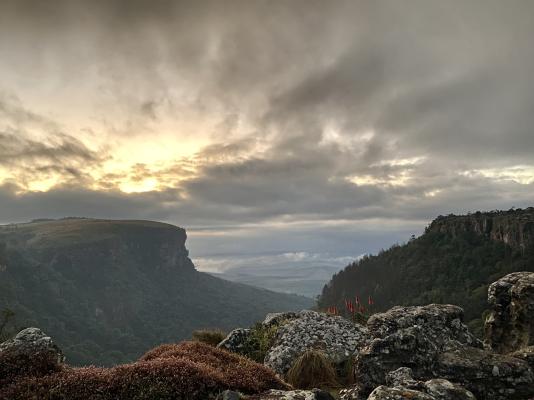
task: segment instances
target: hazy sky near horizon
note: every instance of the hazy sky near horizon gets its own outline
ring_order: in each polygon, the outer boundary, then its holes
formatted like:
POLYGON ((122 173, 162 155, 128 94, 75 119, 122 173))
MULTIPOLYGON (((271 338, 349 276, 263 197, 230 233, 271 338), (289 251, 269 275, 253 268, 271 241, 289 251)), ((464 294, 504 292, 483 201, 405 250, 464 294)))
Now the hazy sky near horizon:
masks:
POLYGON ((193 258, 233 254, 320 254, 337 259, 373 251, 421 231, 435 215, 534 205, 534 1, 455 0, 283 1, 51 0, 0 0, 0 223, 43 217, 82 216, 109 218, 152 219, 174 223, 188 228, 193 258))

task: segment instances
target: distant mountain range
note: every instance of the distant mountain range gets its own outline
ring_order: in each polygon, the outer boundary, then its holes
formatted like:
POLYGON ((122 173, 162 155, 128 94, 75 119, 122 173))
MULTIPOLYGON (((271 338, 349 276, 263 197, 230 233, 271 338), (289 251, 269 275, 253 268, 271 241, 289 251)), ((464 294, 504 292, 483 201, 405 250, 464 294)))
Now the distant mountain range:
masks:
POLYGON ((534 208, 503 211, 481 212, 461 216, 451 215, 438 217, 427 227, 424 234, 417 238, 413 238, 403 245, 396 245, 376 255, 366 256, 337 273, 323 289, 318 303, 321 308, 336 306, 342 311, 345 299, 354 299, 356 295, 366 303, 370 295, 375 303, 371 306, 374 311, 385 310, 395 305, 420 305, 432 303, 452 303, 463 307, 471 327, 479 333, 482 326, 480 316, 487 307, 486 297, 488 285, 510 272, 521 271, 534 271, 534 208))
POLYGON ((194 329, 209 327, 228 329, 249 325, 271 311, 298 310, 312 306, 312 300, 305 297, 278 293, 224 280, 196 270, 185 247, 186 233, 184 229, 161 223, 146 221, 121 221, 70 218, 61 220, 40 220, 29 223, 0 226, 0 309, 9 308, 15 312, 17 327, 38 326, 52 336, 64 350, 70 363, 107 365, 133 360, 148 349, 163 342, 175 342, 189 337, 194 329))

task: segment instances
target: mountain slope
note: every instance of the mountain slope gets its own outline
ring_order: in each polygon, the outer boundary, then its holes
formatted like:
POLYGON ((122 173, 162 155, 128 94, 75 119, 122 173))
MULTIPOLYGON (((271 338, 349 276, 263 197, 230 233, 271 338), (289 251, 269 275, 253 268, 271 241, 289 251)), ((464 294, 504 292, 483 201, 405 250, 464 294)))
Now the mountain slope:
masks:
POLYGON ((323 308, 335 305, 341 310, 344 306, 344 299, 358 295, 366 301, 370 295, 374 298, 373 310, 384 310, 396 305, 419 305, 431 303, 452 303, 464 307, 466 319, 474 329, 481 329, 480 316, 486 307, 487 288, 490 283, 511 272, 522 270, 534 272, 534 207, 523 210, 513 210, 502 212, 477 213, 464 216, 453 216, 439 217, 430 224, 423 235, 401 246, 397 245, 376 255, 368 256, 348 266, 342 271, 334 275, 330 282, 325 286, 319 299, 319 306, 323 308))
POLYGON ((293 310, 309 307, 312 301, 307 298, 278 293, 230 282, 196 271, 185 246, 186 235, 185 230, 171 225, 147 221, 115 221, 84 219, 66 219, 54 221, 41 221, 0 227, 0 308, 8 307, 16 312, 18 326, 38 326, 53 335, 72 364, 111 364, 135 359, 147 349, 164 342, 171 342, 190 337, 192 330, 204 327, 217 327, 225 329, 248 325, 272 311, 293 310))

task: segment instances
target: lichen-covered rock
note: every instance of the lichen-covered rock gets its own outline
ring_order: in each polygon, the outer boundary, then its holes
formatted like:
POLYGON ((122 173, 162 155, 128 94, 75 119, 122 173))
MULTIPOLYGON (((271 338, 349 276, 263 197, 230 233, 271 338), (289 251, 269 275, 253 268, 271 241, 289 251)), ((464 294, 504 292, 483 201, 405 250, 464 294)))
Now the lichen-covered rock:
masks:
POLYGON ((52 359, 56 360, 58 364, 63 363, 65 359, 62 352, 49 336, 45 335, 39 328, 30 327, 19 332, 15 337, 0 344, 0 353, 16 353, 20 355, 24 354, 32 356, 39 354, 46 354, 51 355, 52 359))
POLYGON ((247 340, 250 335, 251 329, 238 328, 231 331, 216 347, 224 349, 237 353, 241 353, 242 350, 247 340))
POLYGON ((481 343, 474 335, 470 333, 467 327, 463 322, 463 309, 457 306, 444 304, 431 304, 426 306, 404 307, 394 307, 386 312, 373 315, 369 320, 367 326, 371 335, 375 338, 383 338, 398 331, 416 326, 420 326, 424 328, 424 333, 436 346, 441 347, 448 341, 453 340, 463 344, 477 347, 481 347, 481 343))
POLYGON ((477 400, 471 392, 460 386, 443 379, 434 379, 426 382, 420 382, 417 388, 403 387, 405 386, 387 387, 382 385, 378 387, 369 395, 368 400, 404 400, 408 399, 417 400, 477 400))
POLYGON ((404 400, 408 399, 415 400, 436 400, 431 396, 419 391, 400 387, 392 388, 381 385, 372 391, 367 400, 404 400))
POLYGON ((335 400, 333 396, 327 392, 323 391, 319 389, 314 389, 310 390, 295 390, 289 391, 275 390, 271 390, 267 392, 263 393, 259 395, 247 396, 243 397, 243 400, 335 400))
POLYGON ((436 358, 441 352, 466 345, 482 347, 481 342, 470 333, 463 321, 463 311, 459 306, 432 304, 427 306, 407 307, 395 307, 386 312, 373 315, 368 322, 369 333, 373 338, 369 345, 362 349, 356 359, 356 379, 361 387, 362 393, 368 393, 376 387, 385 384, 387 374, 401 367, 410 367, 417 379, 429 379, 433 377, 432 371, 436 358))
POLYGON ((9 383, 20 377, 27 376, 37 377, 58 371, 61 367, 65 359, 61 350, 54 343, 52 339, 37 328, 26 328, 18 333, 13 339, 4 342, 0 344, 0 387, 4 384, 9 383))
POLYGON ((312 311, 303 311, 298 313, 298 317, 288 322, 279 328, 274 344, 267 353, 264 364, 280 375, 284 375, 290 368, 296 359, 308 349, 320 349, 335 364, 340 364, 346 361, 355 354, 368 342, 368 333, 365 327, 347 320, 341 317, 329 315, 312 311))
POLYGON ((282 312, 278 313, 268 313, 265 318, 262 324, 266 326, 278 325, 282 322, 291 320, 295 319, 299 317, 299 313, 293 312, 282 312))
POLYGON ((525 400, 534 396, 534 373, 526 361, 507 355, 503 355, 472 347, 464 347, 439 354, 432 371, 435 375, 461 384, 470 390, 480 399, 505 400, 525 400))
POLYGON ((476 400, 476 399, 472 392, 461 386, 444 379, 431 379, 423 383, 424 387, 423 391, 427 394, 431 396, 436 400, 476 400))
POLYGON ((418 383, 414 378, 412 369, 407 367, 402 367, 390 372, 386 376, 386 381, 387 385, 392 387, 401 386, 408 387, 417 385, 418 383))
POLYGON ((507 275, 490 285, 488 292, 488 301, 491 307, 491 312, 485 322, 485 346, 495 351, 504 354, 519 350, 524 347, 534 344, 534 272, 516 272, 507 275))
POLYGON ((534 346, 523 347, 522 349, 512 353, 510 353, 510 356, 526 361, 529 365, 532 370, 534 371, 534 346))
MULTIPOLYGON (((388 386, 382 385, 374 389, 367 399, 384 400, 408 399, 431 400, 476 400, 475 396, 468 390, 461 386, 444 379, 432 379, 425 382, 415 380, 411 369, 403 367, 389 373, 387 377, 388 386)), ((358 400, 362 398, 357 396, 357 392, 347 393, 344 390, 341 394, 341 400, 358 400)))

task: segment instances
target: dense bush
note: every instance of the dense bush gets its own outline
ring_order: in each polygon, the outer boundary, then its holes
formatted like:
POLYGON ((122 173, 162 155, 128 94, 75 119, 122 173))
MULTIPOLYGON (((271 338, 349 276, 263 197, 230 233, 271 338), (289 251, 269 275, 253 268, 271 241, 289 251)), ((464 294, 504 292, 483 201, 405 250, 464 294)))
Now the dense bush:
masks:
POLYGON ((221 330, 215 329, 212 330, 205 329, 201 330, 197 330, 192 333, 192 340, 208 344, 212 346, 216 346, 218 344, 226 337, 226 333, 221 330))
POLYGON ((85 368, 66 368, 53 374, 40 377, 29 377, 20 379, 0 389, 0 399, 20 400, 33 399, 59 399, 80 400, 91 399, 108 400, 123 399, 142 400, 165 399, 190 400, 205 400, 214 398, 222 391, 228 389, 236 390, 246 393, 257 393, 272 388, 284 389, 288 386, 280 381, 271 370, 238 355, 198 342, 186 342, 176 345, 163 345, 148 352, 137 362, 110 368, 89 367, 85 368))
POLYGON ((5 351, 0 353, 0 387, 13 381, 25 377, 37 377, 53 373, 60 370, 57 359, 54 355, 47 353, 38 353, 30 356, 27 354, 22 354, 18 352, 10 351, 5 351))

